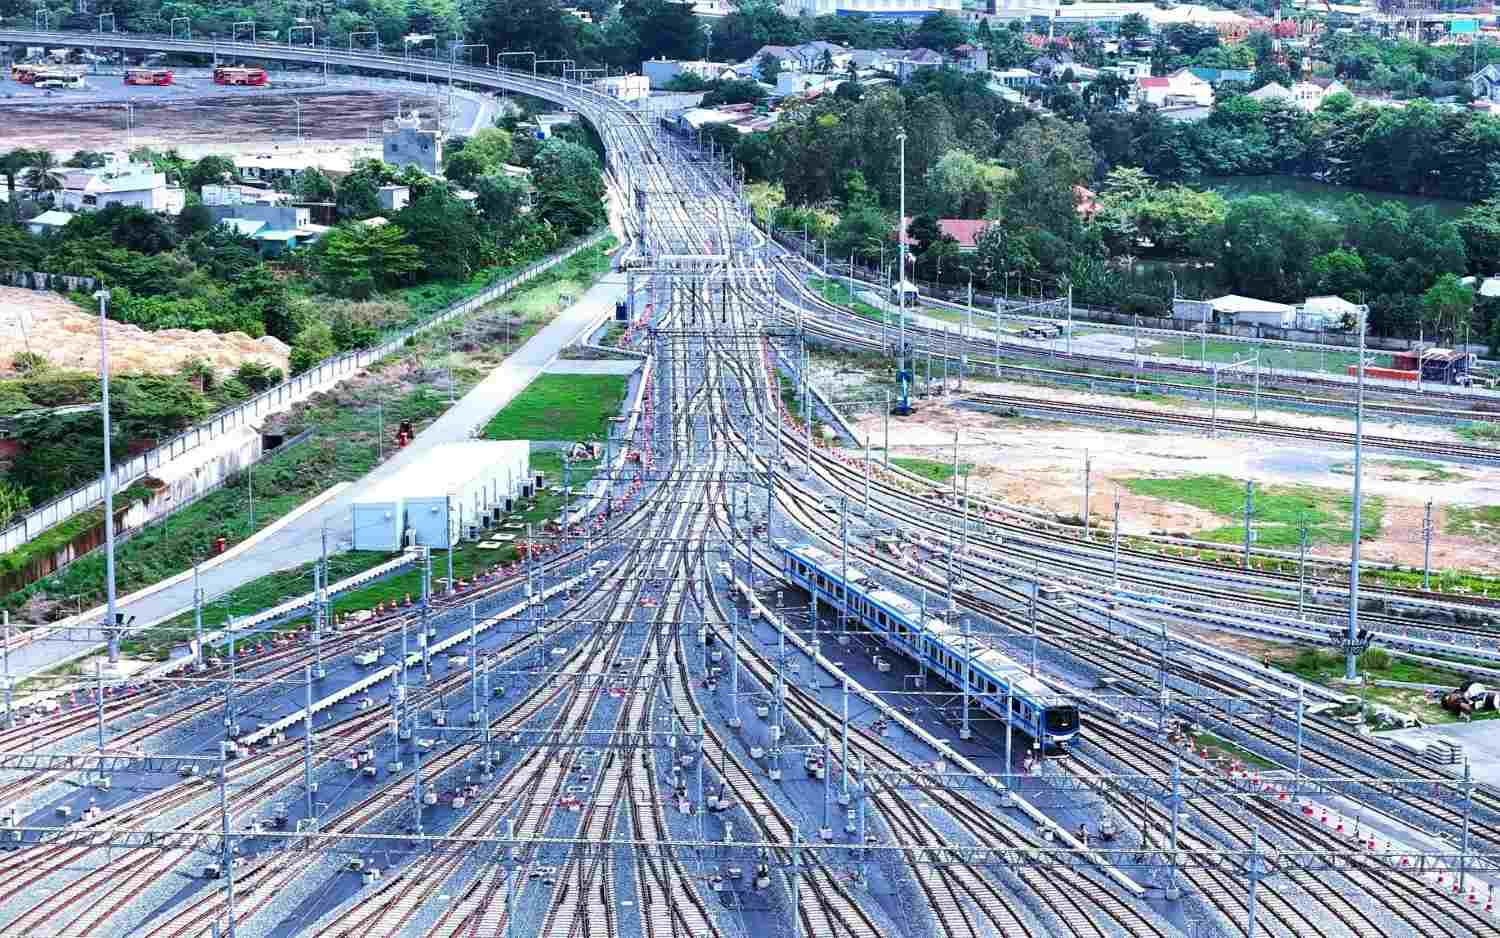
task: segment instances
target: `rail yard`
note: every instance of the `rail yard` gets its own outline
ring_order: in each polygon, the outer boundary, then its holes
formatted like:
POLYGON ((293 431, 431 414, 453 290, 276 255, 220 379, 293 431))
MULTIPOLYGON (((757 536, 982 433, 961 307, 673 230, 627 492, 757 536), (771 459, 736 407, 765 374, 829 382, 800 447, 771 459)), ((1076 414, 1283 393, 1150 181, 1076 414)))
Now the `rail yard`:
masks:
MULTIPOLYGON (((449 579, 428 547, 404 546, 389 571, 420 570, 420 592, 357 614, 332 614, 327 581, 284 617, 311 616, 289 631, 269 620, 192 634, 191 653, 126 676, 98 669, 56 695, 11 691, 8 658, 0 755, 0 936, 547 936, 553 938, 1124 936, 1468 936, 1500 934, 1500 762, 1481 736, 1388 737, 1368 693, 1390 661, 1459 675, 1456 727, 1483 728, 1500 674, 1500 591, 1433 588, 1420 571, 1359 562, 1358 475, 1378 456, 1488 471, 1500 453, 1480 440, 1390 430, 1500 420, 1495 397, 1479 389, 1201 368, 1175 362, 1144 375, 1153 406, 1127 400, 1143 380, 1138 359, 1021 340, 996 310, 957 324, 914 314, 876 321, 827 300, 808 284, 820 272, 755 225, 729 161, 581 82, 372 53, 215 41, 247 61, 326 61, 366 75, 459 80, 473 90, 527 94, 576 111, 598 131, 628 244, 618 254, 620 348, 641 360, 589 487, 524 537, 519 559, 449 579), (951 473, 926 475, 892 458, 891 425, 905 405, 1073 424, 1180 434, 1341 451, 1354 466, 1353 536, 1319 551, 1252 538, 1248 497, 1244 537, 1203 541, 1110 525, 1106 492, 1067 519, 971 490, 954 437, 951 473), (880 360, 881 395, 841 401, 810 381, 812 349, 880 360), (1248 644, 1324 655, 1338 674, 1271 663, 1248 644), (1118 388, 1120 404, 1067 400, 1049 388, 1118 388), (1353 419, 1350 432, 1307 425, 1312 416, 1353 419), (980 378, 1026 382, 1027 392, 984 389, 980 378)), ((209 42, 102 33, 89 41, 127 49, 207 53, 209 42)), ((0 42, 60 45, 68 34, 0 33, 0 42)), ((491 537, 509 507, 468 517, 491 537)), ((36 638, 5 630, 6 656, 36 638)), ((1026 422, 1005 445, 1026 446, 1026 422)))

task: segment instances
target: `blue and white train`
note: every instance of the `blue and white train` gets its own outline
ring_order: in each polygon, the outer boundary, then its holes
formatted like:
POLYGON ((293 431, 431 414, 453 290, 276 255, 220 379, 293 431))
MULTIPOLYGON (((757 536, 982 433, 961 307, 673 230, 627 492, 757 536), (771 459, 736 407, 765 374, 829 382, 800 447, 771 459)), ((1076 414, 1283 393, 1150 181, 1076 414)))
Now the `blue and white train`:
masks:
MULTIPOLYGON (((1005 719, 1006 696, 1009 691, 1013 727, 1051 750, 1065 748, 1079 733, 1078 705, 1072 698, 1056 693, 1011 659, 972 635, 965 639, 957 628, 935 617, 924 618, 917 604, 896 592, 883 589, 861 569, 852 564, 847 567, 847 587, 851 601, 848 616, 901 655, 925 665, 957 689, 962 687, 966 653, 968 657, 970 692, 981 707, 999 719, 1005 719)), ((785 579, 836 610, 842 610, 844 598, 843 564, 835 557, 815 547, 777 542, 785 579)))

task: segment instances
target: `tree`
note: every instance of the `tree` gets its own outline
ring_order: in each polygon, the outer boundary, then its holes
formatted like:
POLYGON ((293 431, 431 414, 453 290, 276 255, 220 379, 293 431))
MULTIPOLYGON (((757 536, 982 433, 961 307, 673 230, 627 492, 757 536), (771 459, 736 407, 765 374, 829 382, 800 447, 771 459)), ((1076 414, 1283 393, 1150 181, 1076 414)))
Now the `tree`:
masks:
POLYGON ((477 158, 482 166, 481 174, 497 171, 510 160, 513 149, 512 135, 504 129, 496 128, 481 128, 464 141, 463 151, 477 158))
POLYGON ((50 200, 55 192, 62 188, 64 174, 54 154, 49 150, 29 151, 29 166, 24 175, 24 182, 29 188, 50 200))
POLYGON ((767 95, 765 88, 758 82, 746 78, 716 82, 705 95, 702 101, 703 107, 748 103, 760 103, 767 95))
POLYGON ((317 167, 309 167, 298 174, 294 186, 294 192, 300 200, 312 202, 332 202, 336 199, 337 191, 331 180, 317 167))
POLYGON ((780 60, 770 53, 764 53, 758 63, 757 70, 760 81, 773 86, 777 85, 778 78, 782 70, 782 66, 780 60))
POLYGON ((406 243, 402 229, 394 223, 374 226, 358 223, 347 223, 333 229, 316 245, 315 254, 318 268, 332 292, 359 298, 367 297, 376 290, 396 285, 422 269, 423 259, 419 250, 406 243))
POLYGON ((555 139, 546 142, 538 152, 532 166, 532 180, 536 193, 536 210, 571 233, 580 234, 597 226, 604 218, 604 188, 597 159, 590 149, 574 143, 555 139))
POLYGON ((444 174, 447 179, 459 186, 467 189, 472 187, 476 179, 487 170, 479 156, 471 153, 466 147, 459 150, 449 151, 444 154, 444 174))
POLYGON ((1119 38, 1126 43, 1132 43, 1137 39, 1150 33, 1150 23, 1142 13, 1133 12, 1125 15, 1121 18, 1118 29, 1119 38))
POLYGON ((480 221, 471 207, 441 189, 433 189, 405 206, 392 220, 405 234, 405 242, 421 256, 423 274, 429 278, 443 280, 467 280, 484 261, 484 242, 480 221))
POLYGON ((316 320, 308 323, 296 337, 290 350, 289 363, 293 375, 299 374, 315 366, 338 351, 330 324, 321 320, 316 320))
POLYGON ((1500 272, 1497 268, 1500 263, 1500 196, 1467 208, 1458 220, 1457 225, 1466 247, 1467 255, 1473 265, 1472 273, 1482 276, 1500 272))
POLYGON ((1316 289, 1320 294, 1337 295, 1353 301, 1367 285, 1367 270, 1365 260, 1357 253, 1342 248, 1319 255, 1311 261, 1310 269, 1316 289))
POLYGON ((16 178, 24 173, 32 164, 35 158, 33 151, 25 148, 16 148, 5 153, 0 159, 0 173, 5 175, 7 184, 8 202, 13 205, 15 201, 16 178))
POLYGON ((355 218, 372 216, 380 212, 379 187, 395 182, 396 174, 390 166, 379 160, 369 159, 355 164, 348 175, 339 183, 336 197, 337 211, 341 218, 355 218))
POLYGON ((175 222, 177 231, 182 237, 188 237, 208 230, 214 227, 216 222, 211 211, 200 202, 191 202, 184 207, 177 217, 175 222))
POLYGON ((1423 295, 1421 300, 1424 323, 1430 323, 1435 340, 1453 344, 1458 341, 1470 319, 1475 301, 1475 292, 1471 287, 1461 282, 1457 275, 1445 272, 1423 295))
POLYGON ((0 526, 8 523, 10 519, 30 509, 31 502, 26 488, 9 480, 0 479, 0 526))
POLYGON ((478 197, 476 203, 481 214, 495 224, 502 224, 512 219, 519 211, 525 200, 526 188, 524 182, 501 173, 489 173, 476 180, 474 188, 478 197))
POLYGON ((62 165, 74 168, 99 168, 107 164, 104 154, 89 150, 78 150, 62 165))
POLYGON ((193 192, 200 192, 205 184, 220 184, 235 177, 235 167, 232 159, 226 156, 208 155, 195 162, 187 172, 183 183, 193 192))
POLYGON ((1229 207, 1221 194, 1210 190, 1201 192, 1181 185, 1158 190, 1135 203, 1136 226, 1142 236, 1150 241, 1159 252, 1174 256, 1216 257, 1222 249, 1222 228, 1229 207))

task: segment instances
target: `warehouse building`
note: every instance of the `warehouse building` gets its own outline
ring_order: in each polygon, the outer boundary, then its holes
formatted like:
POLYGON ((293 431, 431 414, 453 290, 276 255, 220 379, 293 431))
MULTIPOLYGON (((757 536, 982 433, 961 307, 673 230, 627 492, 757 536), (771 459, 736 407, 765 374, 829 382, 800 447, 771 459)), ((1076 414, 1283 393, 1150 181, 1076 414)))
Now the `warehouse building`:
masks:
POLYGON ((391 551, 418 546, 445 549, 462 539, 473 538, 514 508, 517 499, 532 496, 539 481, 530 475, 529 441, 476 441, 452 442, 435 447, 426 457, 377 483, 354 503, 352 545, 354 550, 391 551))

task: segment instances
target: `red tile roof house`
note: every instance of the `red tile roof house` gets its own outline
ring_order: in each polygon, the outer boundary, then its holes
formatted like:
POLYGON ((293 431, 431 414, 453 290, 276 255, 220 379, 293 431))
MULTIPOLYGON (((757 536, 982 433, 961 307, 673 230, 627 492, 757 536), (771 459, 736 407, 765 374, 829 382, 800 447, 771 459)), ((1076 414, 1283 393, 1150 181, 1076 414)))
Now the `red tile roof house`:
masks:
MULTIPOLYGON (((968 252, 976 249, 978 239, 986 228, 995 222, 985 219, 938 219, 937 223, 940 231, 956 241, 960 251, 968 252)), ((915 240, 905 236, 905 227, 911 222, 911 216, 904 219, 902 236, 908 246, 915 245, 915 240)))

